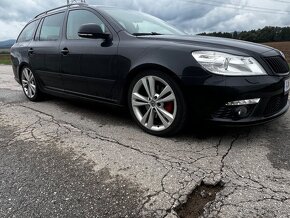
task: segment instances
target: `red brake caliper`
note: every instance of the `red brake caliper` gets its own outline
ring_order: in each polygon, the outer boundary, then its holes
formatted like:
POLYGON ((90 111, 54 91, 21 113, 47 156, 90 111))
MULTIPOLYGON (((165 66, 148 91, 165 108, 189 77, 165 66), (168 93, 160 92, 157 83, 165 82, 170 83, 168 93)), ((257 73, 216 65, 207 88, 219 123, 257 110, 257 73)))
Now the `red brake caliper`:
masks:
POLYGON ((172 114, 174 110, 174 102, 167 102, 165 103, 164 104, 164 109, 168 112, 172 114))

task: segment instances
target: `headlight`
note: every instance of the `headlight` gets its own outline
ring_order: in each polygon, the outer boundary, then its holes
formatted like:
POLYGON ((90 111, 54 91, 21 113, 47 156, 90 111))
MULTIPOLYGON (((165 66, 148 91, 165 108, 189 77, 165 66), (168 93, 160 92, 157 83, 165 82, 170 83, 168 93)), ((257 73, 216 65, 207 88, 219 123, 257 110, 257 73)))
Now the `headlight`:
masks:
POLYGON ((268 75, 263 68, 254 58, 250 57, 237 56, 225 53, 220 52, 208 51, 197 51, 192 53, 192 55, 195 59, 202 67, 211 72, 215 74, 233 76, 243 76, 264 75, 268 75))

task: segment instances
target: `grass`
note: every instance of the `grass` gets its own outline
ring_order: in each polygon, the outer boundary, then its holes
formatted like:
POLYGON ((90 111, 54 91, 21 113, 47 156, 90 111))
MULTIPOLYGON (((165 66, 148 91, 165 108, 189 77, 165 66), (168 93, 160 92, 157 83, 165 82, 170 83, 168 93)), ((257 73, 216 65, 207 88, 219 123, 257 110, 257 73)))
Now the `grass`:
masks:
POLYGON ((6 49, 0 48, 0 54, 9 54, 10 53, 10 49, 6 49))
POLYGON ((11 61, 10 56, 9 54, 0 54, 0 64, 9 65, 11 65, 11 61))

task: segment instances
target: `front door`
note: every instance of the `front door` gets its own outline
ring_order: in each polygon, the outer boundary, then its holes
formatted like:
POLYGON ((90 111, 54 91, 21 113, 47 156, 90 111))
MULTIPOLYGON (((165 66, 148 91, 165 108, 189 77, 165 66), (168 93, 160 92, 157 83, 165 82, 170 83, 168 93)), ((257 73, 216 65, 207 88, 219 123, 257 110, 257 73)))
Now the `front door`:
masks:
POLYGON ((117 53, 118 38, 114 37, 112 41, 107 42, 102 39, 86 39, 78 37, 78 31, 82 24, 94 23, 100 25, 104 32, 113 32, 104 21, 102 21, 94 11, 82 9, 78 9, 74 10, 70 10, 68 14, 65 31, 64 38, 61 43, 60 47, 61 59, 61 71, 64 83, 64 89, 69 92, 76 94, 93 97, 109 99, 111 98, 111 90, 116 80, 115 64, 114 64, 117 53))

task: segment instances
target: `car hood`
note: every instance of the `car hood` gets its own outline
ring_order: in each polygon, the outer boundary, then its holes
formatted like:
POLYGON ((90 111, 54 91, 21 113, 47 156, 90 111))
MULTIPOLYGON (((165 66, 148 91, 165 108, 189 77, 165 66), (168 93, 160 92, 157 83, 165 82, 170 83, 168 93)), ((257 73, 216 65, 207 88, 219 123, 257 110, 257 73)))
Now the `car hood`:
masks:
POLYGON ((155 36, 142 36, 142 38, 148 38, 158 40, 168 41, 177 43, 190 44, 198 47, 202 47, 203 46, 209 48, 223 48, 227 47, 229 49, 249 51, 261 54, 262 54, 270 51, 274 49, 268 46, 249 42, 238 40, 222 38, 205 36, 187 36, 165 35, 157 35, 155 36))

